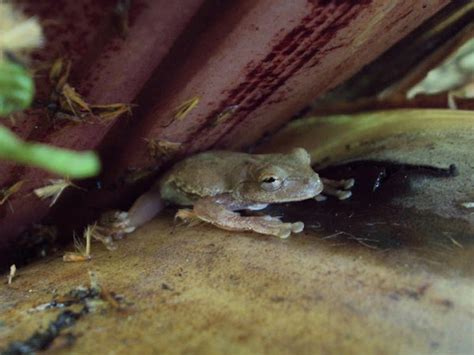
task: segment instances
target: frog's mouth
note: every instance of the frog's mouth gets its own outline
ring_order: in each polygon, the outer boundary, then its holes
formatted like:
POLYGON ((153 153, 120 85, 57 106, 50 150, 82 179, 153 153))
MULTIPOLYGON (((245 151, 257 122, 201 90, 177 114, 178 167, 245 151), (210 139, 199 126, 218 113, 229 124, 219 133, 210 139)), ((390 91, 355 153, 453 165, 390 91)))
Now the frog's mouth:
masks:
POLYGON ((286 202, 299 201, 313 198, 320 194, 323 190, 323 185, 319 177, 310 177, 312 178, 300 179, 296 179, 292 180, 288 179, 287 180, 291 181, 287 184, 293 184, 297 185, 298 191, 295 191, 293 199, 290 195, 290 199, 286 202))

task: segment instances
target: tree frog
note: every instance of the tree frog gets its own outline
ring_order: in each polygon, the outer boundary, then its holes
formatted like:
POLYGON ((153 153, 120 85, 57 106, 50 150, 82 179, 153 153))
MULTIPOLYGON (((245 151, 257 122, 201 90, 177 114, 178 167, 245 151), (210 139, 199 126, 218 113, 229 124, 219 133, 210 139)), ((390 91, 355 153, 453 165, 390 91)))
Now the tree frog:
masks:
POLYGON ((276 217, 266 216, 242 216, 236 211, 243 210, 259 210, 265 208, 268 204, 298 201, 314 198, 321 199, 321 193, 335 196, 342 200, 351 196, 350 188, 355 184, 353 179, 335 181, 322 178, 312 169, 310 157, 304 148, 297 148, 286 154, 252 154, 224 151, 209 151, 189 157, 177 163, 147 192, 139 197, 128 212, 122 212, 118 218, 123 229, 129 232, 149 221, 168 204, 193 207, 190 209, 179 209, 175 216, 184 220, 197 219, 230 231, 249 231, 286 238, 292 233, 300 233, 304 227, 303 222, 285 223, 276 217))

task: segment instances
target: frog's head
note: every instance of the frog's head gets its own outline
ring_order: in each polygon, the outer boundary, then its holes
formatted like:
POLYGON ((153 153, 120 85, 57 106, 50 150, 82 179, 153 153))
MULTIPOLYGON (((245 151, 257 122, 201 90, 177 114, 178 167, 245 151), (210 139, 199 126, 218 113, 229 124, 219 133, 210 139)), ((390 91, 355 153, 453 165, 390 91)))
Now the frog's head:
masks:
POLYGON ((302 148, 297 148, 292 150, 289 154, 279 154, 257 155, 250 165, 246 177, 234 192, 235 197, 242 201, 250 201, 258 203, 273 203, 299 201, 315 197, 322 192, 323 186, 318 174, 311 168, 311 162, 310 157, 306 150, 302 148))

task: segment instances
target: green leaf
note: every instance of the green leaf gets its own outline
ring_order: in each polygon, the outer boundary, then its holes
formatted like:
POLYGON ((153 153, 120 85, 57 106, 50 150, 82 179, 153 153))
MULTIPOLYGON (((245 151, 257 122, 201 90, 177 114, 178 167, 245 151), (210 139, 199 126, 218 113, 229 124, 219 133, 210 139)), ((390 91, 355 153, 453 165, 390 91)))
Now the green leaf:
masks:
POLYGON ((0 126, 0 159, 8 160, 23 164, 42 168, 54 173, 72 178, 85 178, 97 175, 100 170, 100 162, 96 154, 92 151, 78 152, 59 148, 43 144, 32 143, 28 143, 21 140, 5 127, 0 126))

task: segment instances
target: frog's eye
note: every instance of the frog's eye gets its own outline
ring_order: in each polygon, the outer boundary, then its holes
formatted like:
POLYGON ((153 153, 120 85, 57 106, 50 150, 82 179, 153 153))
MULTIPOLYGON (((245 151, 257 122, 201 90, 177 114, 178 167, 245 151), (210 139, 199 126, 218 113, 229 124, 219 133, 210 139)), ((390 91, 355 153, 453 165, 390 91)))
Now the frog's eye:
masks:
POLYGON ((260 178, 260 184, 262 188, 266 191, 274 191, 280 188, 282 183, 281 179, 279 177, 275 176, 264 176, 260 178))

